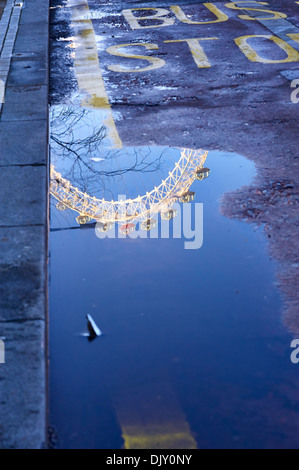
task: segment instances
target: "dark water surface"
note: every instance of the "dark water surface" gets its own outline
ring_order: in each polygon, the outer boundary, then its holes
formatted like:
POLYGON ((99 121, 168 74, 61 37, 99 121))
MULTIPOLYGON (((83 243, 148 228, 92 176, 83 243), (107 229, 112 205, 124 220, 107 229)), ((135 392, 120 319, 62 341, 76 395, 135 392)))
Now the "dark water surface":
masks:
POLYGON ((66 229, 76 226, 74 213, 70 211, 60 212, 52 205, 52 229, 64 229, 51 232, 50 331, 50 421, 57 431, 59 448, 94 448, 149 447, 248 448, 295 447, 298 411, 297 400, 292 397, 298 384, 295 367, 289 360, 291 335, 281 325, 281 300, 275 287, 274 262, 268 258, 266 238, 259 228, 241 222, 230 220, 220 215, 220 200, 224 192, 249 184, 254 174, 253 164, 241 156, 210 151, 205 165, 211 169, 211 177, 192 186, 196 193, 195 201, 204 203, 204 244, 199 250, 185 250, 183 239, 97 239, 94 228, 66 229), (85 316, 91 314, 105 335, 91 342, 79 334, 86 330, 85 316))
MULTIPOLYGON (((72 186, 71 192, 86 193, 98 199, 116 200, 120 194, 130 198, 145 194, 163 181, 180 158, 181 150, 164 145, 233 149, 255 158, 267 182, 250 190, 250 200, 240 194, 229 199, 235 203, 223 208, 223 194, 253 183, 255 175, 254 164, 241 155, 210 151, 203 164, 211 170, 210 177, 189 186, 197 194, 191 205, 193 215, 198 203, 203 203, 203 225, 197 226, 197 233, 203 233, 203 246, 198 249, 186 249, 184 238, 97 238, 94 223, 80 228, 76 222, 77 213, 51 201, 50 269, 50 313, 49 422, 57 435, 59 448, 155 449, 159 448, 298 448, 299 422, 298 367, 290 361, 292 335, 282 324, 283 301, 277 288, 276 277, 280 267, 269 257, 268 242, 274 231, 266 233, 261 226, 227 218, 220 214, 254 214, 272 209, 271 216, 259 220, 274 220, 276 199, 284 198, 277 219, 278 231, 284 226, 284 220, 293 221, 291 199, 274 188, 280 177, 286 190, 293 184, 285 175, 290 155, 297 153, 289 142, 288 122, 295 122, 295 117, 287 105, 291 91, 279 74, 287 65, 253 63, 239 51, 233 39, 247 34, 270 34, 259 22, 239 19, 239 12, 226 9, 229 21, 199 26, 177 21, 169 28, 132 31, 122 12, 122 8, 157 6, 152 2, 66 2, 51 1, 51 163, 72 186), (139 69, 150 62, 114 56, 106 49, 116 45, 141 43, 143 48, 131 52, 165 59, 165 67, 144 72, 139 69), (175 44, 178 39, 219 37, 222 41, 205 41, 204 47, 212 67, 197 67, 185 44, 175 44), (87 314, 92 316, 104 334, 90 343, 85 336, 87 314), (157 43, 157 50, 144 50, 144 44, 157 43), (116 63, 133 70, 115 71, 116 63), (253 194, 261 195, 257 208, 253 194)), ((293 245, 279 232, 285 252, 293 250, 293 245)), ((216 18, 202 5, 200 19, 216 18)), ((194 6, 202 0, 185 9, 192 15, 200 15, 194 6)), ((166 223, 156 216, 159 230, 166 223)), ((158 7, 170 6, 169 2, 162 1, 158 7)), ((178 211, 191 206, 178 204, 178 211)))

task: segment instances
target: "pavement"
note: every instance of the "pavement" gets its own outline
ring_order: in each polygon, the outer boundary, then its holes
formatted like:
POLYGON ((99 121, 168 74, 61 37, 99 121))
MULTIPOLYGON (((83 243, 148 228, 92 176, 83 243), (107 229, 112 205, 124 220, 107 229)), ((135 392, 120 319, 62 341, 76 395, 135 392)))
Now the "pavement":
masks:
POLYGON ((0 3, 0 78, 6 87, 5 102, 0 108, 0 197, 2 208, 0 215, 0 333, 5 345, 5 364, 0 364, 0 449, 38 449, 46 447, 47 436, 46 410, 47 304, 48 174, 48 31, 49 1, 27 0, 23 3, 8 0, 0 3))

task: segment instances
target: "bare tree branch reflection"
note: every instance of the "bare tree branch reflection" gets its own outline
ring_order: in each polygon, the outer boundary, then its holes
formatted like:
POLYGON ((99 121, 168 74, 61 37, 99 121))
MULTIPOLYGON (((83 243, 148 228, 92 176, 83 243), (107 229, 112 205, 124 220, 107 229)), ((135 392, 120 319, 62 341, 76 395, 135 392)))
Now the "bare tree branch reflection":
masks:
POLYGON ((64 169, 64 176, 72 181, 83 191, 101 192, 107 190, 107 178, 120 177, 130 172, 139 173, 152 173, 161 170, 161 160, 163 153, 157 157, 152 152, 150 147, 146 148, 137 147, 128 157, 123 149, 110 150, 106 126, 97 124, 98 116, 94 110, 71 106, 54 106, 51 110, 51 153, 52 161, 61 163, 64 169))

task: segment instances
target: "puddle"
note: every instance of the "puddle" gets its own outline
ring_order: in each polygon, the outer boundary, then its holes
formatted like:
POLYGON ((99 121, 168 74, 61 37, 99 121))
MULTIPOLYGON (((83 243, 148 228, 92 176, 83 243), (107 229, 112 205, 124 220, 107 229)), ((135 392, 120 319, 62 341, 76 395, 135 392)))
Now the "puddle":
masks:
MULTIPOLYGON (((68 67, 69 78, 60 89, 53 78, 51 162, 50 311, 50 386, 49 421, 55 433, 55 446, 62 448, 154 449, 159 448, 297 448, 298 383, 290 356, 291 333, 283 327, 281 319, 282 305, 274 275, 277 266, 268 253, 268 239, 258 225, 245 223, 246 217, 254 219, 250 208, 233 206, 236 211, 223 210, 226 194, 251 184, 255 176, 255 165, 240 154, 152 145, 122 146, 115 121, 131 120, 125 140, 145 143, 149 126, 144 122, 140 127, 125 109, 138 94, 137 83, 146 84, 142 79, 132 81, 122 78, 109 82, 107 70, 100 67, 96 45, 104 38, 93 34, 88 22, 91 17, 83 12, 84 22, 65 32, 67 40, 60 31, 59 51, 69 60, 70 50, 65 47, 69 39, 80 46, 73 49, 71 57, 78 61, 75 70, 68 67), (184 212, 189 210, 189 234, 199 230, 203 240, 196 249, 186 249, 186 232, 174 232, 184 226, 184 212), (117 96, 112 102, 123 105, 116 114, 106 93, 103 76, 114 94, 121 85, 128 93, 128 97, 117 96), (90 341, 84 335, 87 314, 98 325, 102 334, 90 341), (226 217, 224 213, 241 215, 241 221, 226 217), (203 204, 203 222, 195 214, 203 204), (125 226, 124 231, 116 234, 112 228, 125 226), (84 48, 90 49, 90 56, 83 55, 84 48), (167 224, 170 234, 163 231, 167 224)), ((160 125, 165 136, 172 123, 161 107, 155 111, 142 100, 143 112, 150 122, 154 112, 158 135, 160 125)), ((178 130, 193 145, 196 129, 178 130)), ((175 89, 161 80, 155 87, 160 92, 175 89)), ((260 189, 271 198, 276 194, 272 187, 260 189)), ((107 12, 93 13, 93 18, 106 19, 107 12)), ((161 96, 156 94, 156 103, 161 105, 161 96)), ((172 101, 182 98, 167 96, 172 101)))
POLYGON ((146 429, 155 427, 175 447, 174 436, 181 428, 183 441, 200 448, 223 447, 272 447, 278 442, 292 442, 290 418, 292 411, 292 386, 289 380, 291 366, 288 355, 289 337, 280 324, 281 303, 274 285, 274 264, 267 255, 267 245, 263 234, 252 226, 220 216, 219 205, 224 193, 250 183, 255 173, 254 165, 240 155, 210 151, 205 164, 212 170, 209 178, 195 183, 196 195, 192 205, 204 203, 204 244, 199 250, 185 250, 182 239, 108 239, 97 239, 93 225, 87 230, 68 230, 77 226, 73 210, 60 212, 52 205, 52 228, 60 229, 51 233, 50 338, 51 363, 50 370, 50 420, 58 431, 60 448, 134 448, 149 439, 146 429), (79 336, 89 312, 107 335, 91 343, 79 336), (170 397, 162 419, 158 397, 170 397), (279 422, 282 414, 290 417, 283 423, 279 422), (180 417, 174 425, 170 415, 180 417), (278 422, 282 433, 277 435, 278 422))

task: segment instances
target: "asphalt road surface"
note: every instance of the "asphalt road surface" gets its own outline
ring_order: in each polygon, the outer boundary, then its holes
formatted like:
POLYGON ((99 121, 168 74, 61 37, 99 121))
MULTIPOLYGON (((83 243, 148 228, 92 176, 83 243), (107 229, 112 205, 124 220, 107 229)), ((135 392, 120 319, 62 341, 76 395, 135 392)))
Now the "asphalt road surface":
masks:
MULTIPOLYGON (((299 331, 298 304, 299 279, 298 232, 298 138, 297 121, 299 102, 297 89, 299 77, 299 3, 294 0, 263 2, 229 2, 179 1, 174 4, 170 2, 106 2, 79 0, 64 2, 53 0, 51 22, 51 107, 71 106, 74 101, 84 109, 94 109, 103 112, 111 143, 117 148, 150 146, 175 147, 234 153, 254 162, 257 172, 255 179, 247 186, 240 185, 239 189, 225 194, 221 201, 221 213, 227 217, 260 227, 271 257, 275 260, 276 281, 282 301, 280 314, 288 332, 295 336, 299 331)), ((271 447, 281 439, 277 435, 273 441, 264 442, 262 446, 271 447)), ((188 429, 184 428, 189 447, 194 445, 188 429)), ((252 284, 259 276, 258 262, 252 275, 252 284)), ((296 446, 291 438, 287 438, 283 445, 296 446)), ((235 435, 234 447, 243 446, 235 435)), ((217 446, 207 438, 206 447, 217 446)), ((176 410, 175 400, 169 399, 176 410)))
POLYGON ((296 124, 298 113, 299 46, 298 1, 273 1, 266 6, 253 2, 215 2, 209 3, 184 1, 175 7, 168 2, 133 2, 129 3, 84 1, 78 3, 72 0, 70 9, 58 1, 52 1, 51 86, 51 104, 66 102, 75 91, 81 93, 87 105, 100 109, 112 110, 114 118, 111 134, 115 145, 134 146, 153 145, 194 148, 235 152, 254 161, 259 172, 253 186, 226 197, 222 208, 226 215, 265 225, 272 255, 280 262, 278 281, 285 296, 285 320, 297 332, 296 314, 298 307, 298 251, 295 246, 298 235, 298 156, 298 135, 296 124))

